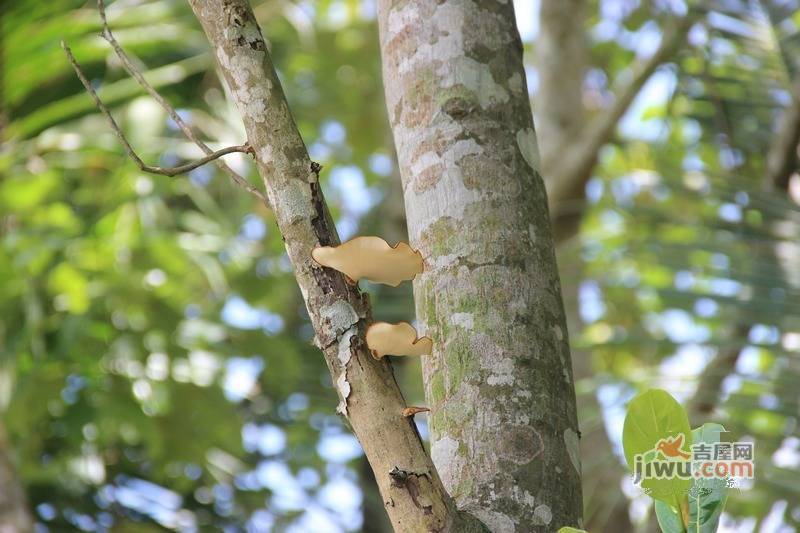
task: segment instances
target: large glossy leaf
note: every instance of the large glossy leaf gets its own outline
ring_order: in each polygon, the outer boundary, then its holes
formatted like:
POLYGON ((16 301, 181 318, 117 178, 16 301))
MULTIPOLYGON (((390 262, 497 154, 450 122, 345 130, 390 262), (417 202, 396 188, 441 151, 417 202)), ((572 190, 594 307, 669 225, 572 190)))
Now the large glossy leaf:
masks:
MULTIPOLYGON (((659 389, 652 389, 636 397, 629 403, 623 429, 623 445, 626 459, 631 469, 635 470, 635 459, 637 455, 643 455, 647 461, 661 439, 676 438, 683 434, 685 450, 691 443, 691 433, 687 415, 683 407, 667 392, 659 389)), ((669 479, 647 479, 642 482, 642 488, 653 498, 673 504, 683 498, 691 486, 691 480, 676 478, 669 479)))

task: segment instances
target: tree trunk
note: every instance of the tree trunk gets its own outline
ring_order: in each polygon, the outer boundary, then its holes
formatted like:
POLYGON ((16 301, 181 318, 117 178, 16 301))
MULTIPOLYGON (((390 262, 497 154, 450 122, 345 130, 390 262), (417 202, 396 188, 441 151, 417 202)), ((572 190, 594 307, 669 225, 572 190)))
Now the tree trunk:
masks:
POLYGON ((542 166, 541 170, 546 182, 551 213, 557 245, 577 234, 585 207, 585 187, 596 164, 600 149, 613 138, 618 124, 646 83, 661 65, 670 60, 683 45, 687 34, 697 15, 691 8, 687 14, 664 25, 660 45, 650 57, 631 65, 629 78, 624 83, 614 80, 614 102, 587 121, 582 92, 587 52, 585 38, 585 0, 540 0, 540 31, 537 41, 536 52, 539 81, 539 89, 536 96, 538 129, 541 136, 540 146, 542 166))
MULTIPOLYGON (((556 244, 561 256, 569 256, 574 263, 581 262, 576 254, 567 253, 580 226, 585 208, 585 187, 596 164, 599 150, 612 139, 617 125, 644 85, 660 65, 669 60, 680 47, 695 16, 690 14, 665 26, 661 42, 654 54, 632 66, 631 76, 626 83, 615 82, 614 103, 587 121, 582 91, 587 53, 585 35, 586 0, 540 0, 540 29, 536 45, 536 55, 539 80, 536 120, 540 137, 541 171, 546 181, 556 244)), ((592 490, 598 487, 617 486, 625 470, 614 458, 602 421, 602 412, 593 392, 578 398, 580 425, 584 432, 581 448, 586 458, 583 464, 587 498, 585 512, 587 530, 623 531, 631 528, 628 512, 628 500, 617 490, 592 490)), ((577 264, 567 264, 560 258, 562 277, 571 281, 565 288, 568 323, 571 331, 576 331, 579 324, 577 294, 581 268, 577 264)), ((576 382, 592 377, 593 373, 590 352, 572 352, 574 375, 576 382)))
MULTIPOLYGON (((596 150, 600 147, 586 141, 587 120, 583 100, 583 86, 587 49, 585 38, 586 0, 540 0, 540 28, 536 43, 536 55, 538 78, 536 125, 539 133, 542 172, 548 189, 553 227, 561 276, 566 280, 563 291, 568 328, 573 334, 581 329, 578 294, 580 282, 583 276, 582 262, 572 237, 577 233, 583 217, 585 184, 596 161, 596 154, 580 153, 586 150, 596 150), (564 162, 568 146, 571 161, 583 161, 578 165, 564 162), (577 184, 572 187, 557 187, 556 180, 577 184)), ((602 409, 596 397, 596 388, 577 396, 579 426, 582 432, 581 446, 582 476, 585 489, 584 510, 585 528, 590 531, 627 531, 631 529, 627 497, 617 488, 626 471, 615 458, 604 426, 602 409)), ((576 383, 591 380, 594 374, 590 351, 572 349, 574 379, 576 383)))
POLYGON ((430 419, 432 455, 443 481, 460 508, 477 516, 493 531, 554 531, 565 525, 578 526, 582 520, 578 432, 568 340, 544 187, 538 172, 538 155, 522 60, 522 48, 511 2, 491 3, 466 0, 398 2, 379 1, 379 22, 387 105, 402 176, 410 240, 425 258, 424 272, 413 282, 418 316, 422 331, 434 339, 434 355, 423 360, 426 395, 432 411, 430 419))
MULTIPOLYGON (((624 476, 628 475, 628 470, 615 456, 604 422, 602 407, 597 400, 597 387, 583 385, 595 378, 591 351, 572 348, 571 352, 577 392, 577 407, 579 424, 582 434, 581 443, 581 459, 584 494, 584 529, 591 532, 607 531, 612 532, 632 531, 633 527, 629 517, 629 500, 619 488, 624 476)), ((566 280, 563 287, 563 297, 569 331, 580 331, 582 325, 579 308, 579 285, 583 275, 583 264, 579 257, 579 248, 557 244, 557 255, 562 279, 566 280)))
POLYGON ((586 127, 586 121, 583 99, 583 82, 585 71, 586 42, 585 37, 585 0, 540 0, 540 28, 536 43, 536 58, 538 78, 536 125, 540 135, 541 170, 547 183, 556 177, 563 166, 566 148, 582 136, 586 127))
POLYGON ((12 463, 9 443, 4 429, 0 423, 0 533, 27 533, 33 531, 33 520, 29 513, 25 494, 12 463))
POLYGON ((311 258, 311 250, 317 246, 338 244, 338 237, 323 199, 318 179, 319 167, 312 163, 292 117, 268 52, 268 46, 246 0, 190 0, 191 7, 204 29, 243 121, 264 184, 316 334, 316 342, 323 352, 341 400, 339 411, 350 423, 370 463, 393 527, 398 531, 467 531, 471 527, 457 522, 458 514, 423 446, 412 420, 401 416, 405 403, 387 361, 374 359, 365 345, 364 331, 371 314, 368 301, 355 287, 349 286, 341 273, 316 265, 311 258))

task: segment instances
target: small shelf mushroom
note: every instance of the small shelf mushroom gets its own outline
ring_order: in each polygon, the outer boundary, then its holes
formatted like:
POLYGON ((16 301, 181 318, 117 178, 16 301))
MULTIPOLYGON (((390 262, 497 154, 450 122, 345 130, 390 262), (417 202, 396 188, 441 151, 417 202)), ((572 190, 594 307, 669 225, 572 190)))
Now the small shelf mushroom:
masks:
POLYGON ((312 252, 312 257, 318 264, 335 269, 345 274, 350 282, 354 283, 363 278, 374 282, 395 286, 399 285, 403 281, 410 280, 423 270, 423 260, 421 254, 404 242, 400 242, 393 247, 388 244, 384 239, 374 236, 361 236, 334 247, 328 246, 315 248, 312 252))
POLYGON ((418 338, 416 329, 405 321, 395 324, 383 322, 376 322, 369 326, 366 332, 366 342, 374 358, 379 359, 386 355, 405 356, 413 356, 430 355, 432 351, 432 340, 428 337, 418 338))

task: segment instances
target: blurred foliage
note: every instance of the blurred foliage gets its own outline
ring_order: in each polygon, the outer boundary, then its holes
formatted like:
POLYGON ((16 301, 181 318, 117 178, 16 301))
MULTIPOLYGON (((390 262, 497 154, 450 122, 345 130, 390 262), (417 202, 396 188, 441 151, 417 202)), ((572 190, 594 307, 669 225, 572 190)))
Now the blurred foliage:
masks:
MULTIPOLYGON (((37 519, 52 530, 238 529, 357 530, 362 522, 358 444, 334 414, 335 400, 324 361, 311 343, 312 333, 271 213, 210 165, 178 178, 144 175, 131 163, 71 71, 58 42, 65 38, 144 161, 170 165, 197 157, 199 153, 125 72, 99 33, 99 18, 93 2, 60 1, 49 3, 23 1, 3 6, 4 108, 8 121, 0 162, 2 230, 0 254, 0 406, 37 519)), ((311 6, 271 0, 257 5, 257 14, 268 37, 298 123, 315 159, 324 165, 328 198, 344 233, 353 234, 364 212, 382 199, 376 184, 393 170, 387 146, 374 12, 358 3, 320 2, 311 6), (343 195, 352 187, 363 191, 356 204, 343 195)), ((217 79, 207 42, 185 1, 119 1, 107 8, 112 29, 149 79, 209 143, 218 147, 243 141, 244 132, 217 79)), ((256 185, 259 181, 249 159, 236 155, 227 161, 256 185)))
MULTIPOLYGON (((7 122, 0 159, 0 407, 37 520, 50 530, 127 531, 175 529, 327 531, 380 529, 381 506, 355 440, 334 413, 335 398, 322 357, 310 343, 312 334, 271 213, 211 165, 177 178, 142 175, 126 156, 70 69, 58 43, 65 38, 145 162, 171 165, 200 155, 126 73, 102 38, 94 2, 20 0, 3 4, 3 109, 7 122)), ((599 398, 611 440, 619 448, 623 404, 639 390, 658 385, 687 402, 714 356, 730 346, 744 348, 736 366, 724 371, 722 397, 712 418, 737 435, 756 439, 757 481, 745 491, 732 491, 723 524, 735 519, 749 532, 772 514, 795 528, 800 520, 800 439, 797 428, 800 339, 798 209, 792 199, 763 187, 764 158, 796 72, 799 12, 795 1, 708 0, 686 46, 673 63, 659 70, 623 122, 617 140, 605 147, 588 190, 583 229, 565 257, 582 265, 583 277, 563 280, 579 287, 584 330, 572 334, 576 346, 591 350, 596 377, 578 388, 599 398)), ((325 192, 343 238, 359 232, 404 238, 402 204, 384 109, 373 1, 254 1, 293 111, 313 158, 322 164, 325 192)), ((242 142, 245 133, 218 80, 206 40, 185 2, 174 0, 118 0, 107 8, 113 30, 151 82, 214 148, 242 142)), ((601 110, 611 97, 611 80, 623 79, 632 61, 651 52, 663 26, 686 6, 679 0, 598 0, 590 2, 588 29, 590 60, 584 92, 590 110, 601 110)), ((409 320, 414 312, 409 292, 367 286, 378 314, 386 320, 409 320)), ((412 404, 422 401, 418 365, 403 361, 398 377, 412 404)), ((231 155, 226 160, 256 186, 259 180, 247 156, 231 155)))
MULTIPOLYGON (((587 191, 584 222, 579 238, 569 244, 574 260, 583 262, 585 278, 577 280, 584 328, 574 342, 591 353, 596 375, 582 390, 594 391, 603 407, 607 432, 618 452, 624 404, 638 392, 655 386, 667 389, 688 406, 700 396, 716 404, 711 414, 694 413, 693 426, 709 421, 722 423, 736 438, 755 441, 757 480, 731 493, 722 524, 737 531, 794 531, 800 523, 800 433, 798 429, 800 369, 800 307, 796 296, 800 293, 800 209, 797 204, 800 176, 795 172, 788 194, 767 184, 765 161, 797 74, 800 40, 800 4, 790 1, 707 0, 692 4, 700 11, 685 48, 652 78, 620 126, 618 139, 604 148, 587 191)), ((640 11, 659 8, 644 1, 635 9, 619 11, 617 22, 605 16, 593 22, 593 66, 604 74, 587 76, 587 98, 601 102, 610 95, 603 81, 615 48, 633 46, 633 52, 650 47, 647 26, 659 16, 646 16, 642 25, 640 11), (640 24, 638 36, 629 32, 640 24)), ((682 2, 662 2, 662 9, 684 13, 682 2)), ((633 518, 641 521, 643 506, 632 506, 633 518)))

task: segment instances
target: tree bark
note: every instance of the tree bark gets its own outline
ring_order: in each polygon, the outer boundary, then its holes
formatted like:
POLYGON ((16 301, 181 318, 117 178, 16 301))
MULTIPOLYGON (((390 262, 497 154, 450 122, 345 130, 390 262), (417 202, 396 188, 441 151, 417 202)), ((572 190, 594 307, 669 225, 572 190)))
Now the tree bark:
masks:
POLYGON ((312 163, 292 117, 268 52, 268 45, 246 0, 190 0, 191 7, 204 29, 243 121, 264 184, 316 334, 316 342, 323 352, 340 397, 339 411, 350 423, 370 463, 393 527, 398 531, 467 531, 472 525, 459 524, 457 512, 424 448, 412 420, 402 417, 401 412, 406 406, 388 362, 371 357, 364 340, 364 329, 371 317, 367 298, 359 293, 358 288, 349 286, 341 273, 317 266, 311 259, 311 250, 317 246, 338 244, 338 237, 323 199, 318 178, 319 167, 312 163))
POLYGON ((0 423, 0 533, 27 533, 33 531, 33 520, 29 512, 26 497, 12 462, 10 448, 4 427, 0 423))
POLYGON ((565 525, 578 526, 582 520, 578 432, 568 340, 544 186, 538 171, 539 159, 512 3, 491 3, 468 0, 380 1, 378 10, 386 99, 401 171, 411 244, 425 256, 424 272, 413 282, 420 329, 434 339, 434 355, 423 359, 426 395, 432 411, 430 419, 432 454, 443 481, 460 507, 481 519, 493 531, 554 531, 565 525))

